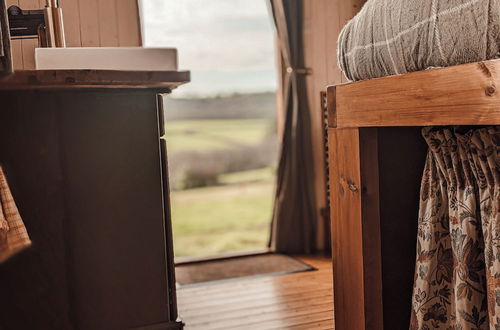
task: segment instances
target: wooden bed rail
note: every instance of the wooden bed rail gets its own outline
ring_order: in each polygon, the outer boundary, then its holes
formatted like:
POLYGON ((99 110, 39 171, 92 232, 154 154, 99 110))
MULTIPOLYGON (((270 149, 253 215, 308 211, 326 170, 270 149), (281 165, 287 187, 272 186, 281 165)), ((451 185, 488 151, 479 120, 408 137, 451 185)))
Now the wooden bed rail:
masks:
POLYGON ((405 126, 450 125, 500 125, 500 61, 496 60, 455 66, 328 87, 326 100, 328 116, 328 158, 330 193, 330 205, 335 311, 335 330, 387 330, 408 328, 411 308, 411 293, 414 274, 413 268, 418 211, 419 184, 427 148, 418 128, 405 126))
POLYGON ((350 127, 424 126, 433 125, 487 125, 500 123, 500 60, 486 61, 423 71, 333 86, 329 86, 327 90, 328 114, 329 127, 345 128, 350 127))

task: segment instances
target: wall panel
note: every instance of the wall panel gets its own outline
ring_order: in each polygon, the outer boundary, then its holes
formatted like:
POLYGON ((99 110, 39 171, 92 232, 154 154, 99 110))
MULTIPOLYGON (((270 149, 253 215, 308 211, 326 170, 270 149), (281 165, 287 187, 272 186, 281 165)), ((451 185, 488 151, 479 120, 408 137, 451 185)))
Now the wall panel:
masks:
MULTIPOLYGON (((142 44, 139 15, 138 0, 59 0, 63 11, 66 42, 68 47, 97 47, 126 46, 141 46, 142 44)), ((27 70, 35 68, 34 55, 34 50, 37 45, 37 40, 13 40, 12 47, 14 66, 16 70, 27 70)), ((17 5, 24 9, 42 9, 45 5, 45 0, 7 0, 7 5, 17 5)))
MULTIPOLYGON (((303 30, 305 66, 313 71, 307 78, 309 102, 312 114, 313 146, 314 161, 317 169, 315 173, 317 208, 319 214, 327 206, 326 195, 326 188, 324 144, 323 113, 320 101, 320 92, 325 90, 327 85, 336 84, 346 81, 337 64, 337 39, 341 29, 359 10, 365 1, 361 0, 303 0, 304 12, 304 26, 303 30)), ((324 239, 329 227, 327 219, 319 216, 318 223, 318 248, 323 248, 329 241, 324 239)))
MULTIPOLYGON (((99 18, 99 9, 97 0, 80 0, 79 3, 80 31, 81 41, 82 47, 100 47, 100 31, 99 27, 100 23, 99 18)), ((67 24, 73 24, 70 22, 64 22, 67 24)), ((64 6, 63 8, 63 14, 64 12, 64 6)))
MULTIPOLYGON (((19 70, 23 68, 23 55, 22 40, 13 40, 11 44, 11 46, 13 65, 15 70, 19 70)), ((6 2, 7 8, 13 5, 19 6, 19 0, 7 0, 6 2)))
POLYGON ((134 46, 142 44, 140 23, 138 19, 133 19, 139 17, 139 9, 138 5, 137 0, 117 0, 116 2, 118 27, 119 45, 123 47, 130 46, 134 46))
POLYGON ((82 47, 80 28, 80 15, 79 0, 61 0, 61 5, 63 9, 63 15, 65 26, 64 25, 66 43, 67 47, 82 47))
MULTIPOLYGON (((312 74, 307 77, 309 102, 312 114, 313 148, 314 161, 317 167, 316 176, 316 194, 318 215, 326 206, 326 188, 324 144, 323 114, 320 102, 320 92, 325 90, 326 85, 341 83, 345 80, 337 65, 337 57, 336 52, 338 35, 343 25, 354 16, 364 2, 363 0, 303 0, 304 10, 304 26, 303 30, 305 65, 312 70, 312 74)), ((319 216, 318 223, 318 248, 323 248, 329 242, 325 238, 329 225, 327 219, 319 216)))
MULTIPOLYGON (((34 39, 26 39, 21 41, 21 46, 23 50, 23 55, 22 53, 23 58, 22 63, 23 61, 23 67, 27 69, 34 69, 35 67, 34 56, 31 56, 31 54, 34 54, 34 49, 38 46, 38 41, 34 39)), ((19 6, 24 9, 40 9, 40 0, 19 0, 19 6)))
POLYGON ((100 45, 102 47, 114 47, 119 45, 118 29, 117 10, 116 2, 107 0, 98 0, 99 16, 99 23, 100 45))

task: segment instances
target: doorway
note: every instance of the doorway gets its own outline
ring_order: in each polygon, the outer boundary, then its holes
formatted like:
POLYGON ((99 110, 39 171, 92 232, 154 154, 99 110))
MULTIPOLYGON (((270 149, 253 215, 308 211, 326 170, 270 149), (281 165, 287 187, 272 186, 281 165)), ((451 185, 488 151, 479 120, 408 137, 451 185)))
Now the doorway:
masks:
POLYGON ((278 140, 276 130, 276 84, 277 80, 274 29, 265 0, 254 1, 242 0, 142 0, 142 16, 144 43, 145 47, 177 47, 179 54, 179 67, 191 71, 192 81, 175 92, 175 96, 165 99, 166 137, 169 155, 169 173, 171 184, 171 200, 175 255, 177 261, 187 257, 205 257, 240 251, 266 250, 268 244, 273 205, 275 173, 278 156, 278 140))

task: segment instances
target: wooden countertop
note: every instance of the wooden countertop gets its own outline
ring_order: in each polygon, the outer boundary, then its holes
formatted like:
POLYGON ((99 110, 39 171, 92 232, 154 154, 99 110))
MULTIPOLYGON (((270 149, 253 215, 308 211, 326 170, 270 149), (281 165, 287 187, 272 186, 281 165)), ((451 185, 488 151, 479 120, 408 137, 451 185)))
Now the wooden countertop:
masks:
POLYGON ((27 70, 25 71, 17 71, 12 75, 0 81, 0 90, 65 89, 100 89, 105 88, 146 89, 158 89, 169 91, 177 87, 190 81, 190 71, 124 71, 102 70, 27 70))

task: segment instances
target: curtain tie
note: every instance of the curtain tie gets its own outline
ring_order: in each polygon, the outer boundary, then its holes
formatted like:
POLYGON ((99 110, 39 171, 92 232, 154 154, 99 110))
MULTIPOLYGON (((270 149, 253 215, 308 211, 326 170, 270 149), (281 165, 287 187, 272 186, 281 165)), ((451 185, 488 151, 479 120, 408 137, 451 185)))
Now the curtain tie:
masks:
POLYGON ((308 75, 312 74, 312 69, 310 68, 299 68, 287 67, 286 70, 287 73, 294 73, 304 75, 308 75))

